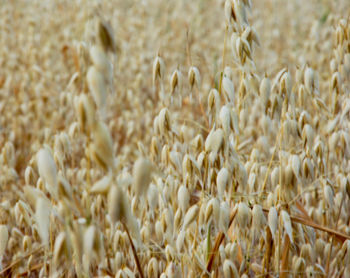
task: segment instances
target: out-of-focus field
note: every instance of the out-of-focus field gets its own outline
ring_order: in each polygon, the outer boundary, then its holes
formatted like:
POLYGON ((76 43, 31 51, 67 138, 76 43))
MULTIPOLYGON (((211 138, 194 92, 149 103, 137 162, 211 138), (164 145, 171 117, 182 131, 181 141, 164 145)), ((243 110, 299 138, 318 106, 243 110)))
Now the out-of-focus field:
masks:
POLYGON ((350 277, 350 5, 349 1, 218 0, 125 1, 121 0, 34 1, 16 0, 0 2, 0 277, 350 277))

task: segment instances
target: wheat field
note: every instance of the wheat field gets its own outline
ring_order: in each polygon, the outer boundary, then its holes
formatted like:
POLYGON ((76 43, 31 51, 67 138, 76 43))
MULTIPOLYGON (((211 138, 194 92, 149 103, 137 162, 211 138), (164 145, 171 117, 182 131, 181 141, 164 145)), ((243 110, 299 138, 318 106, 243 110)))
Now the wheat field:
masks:
POLYGON ((350 277, 350 3, 346 0, 293 0, 168 0, 77 0, 73 1, 1 0, 0 5, 0 277, 175 277, 350 277))

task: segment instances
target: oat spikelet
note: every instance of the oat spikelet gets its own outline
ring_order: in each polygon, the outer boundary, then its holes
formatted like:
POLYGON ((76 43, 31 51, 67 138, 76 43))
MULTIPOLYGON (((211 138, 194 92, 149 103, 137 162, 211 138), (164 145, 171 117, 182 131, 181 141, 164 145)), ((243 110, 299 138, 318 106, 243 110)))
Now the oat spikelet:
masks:
POLYGON ((224 76, 222 82, 222 84, 223 92, 229 103, 234 104, 234 100, 235 94, 234 87, 233 83, 228 77, 224 76))
POLYGON ((292 229, 291 220, 289 214, 284 210, 282 210, 281 213, 282 220, 285 231, 288 235, 288 236, 290 240, 292 244, 293 242, 293 233, 292 229))
POLYGON ((219 227, 221 231, 225 233, 226 236, 229 228, 230 218, 230 208, 228 203, 226 202, 221 202, 220 207, 220 212, 219 227))
POLYGON ((205 150, 209 152, 212 151, 213 153, 217 153, 221 148, 223 144, 224 137, 224 133, 222 129, 221 130, 220 128, 216 130, 211 132, 208 136, 205 142, 205 150))
POLYGON ((268 214, 268 223, 273 239, 275 239, 275 234, 277 230, 278 226, 278 216, 277 211, 275 207, 271 207, 268 214))
POLYGON ((36 202, 35 216, 36 222, 38 226, 38 232, 43 243, 48 247, 49 243, 49 237, 50 217, 50 209, 47 205, 47 203, 44 199, 40 198, 38 198, 36 202))
POLYGON ((198 205, 193 205, 193 206, 189 208, 184 218, 184 223, 182 229, 185 230, 196 218, 199 210, 198 205))
POLYGON ((107 103, 107 89, 104 76, 103 75, 95 66, 91 66, 88 71, 87 74, 87 82, 93 98, 97 106, 103 114, 107 103))
POLYGON ((50 151, 45 148, 41 148, 37 154, 37 163, 40 177, 44 180, 45 184, 45 186, 48 191, 54 198, 58 198, 57 183, 57 170, 56 165, 50 151))
POLYGON ((238 278, 239 276, 237 269, 233 262, 230 260, 226 259, 224 262, 223 269, 224 273, 224 277, 227 278, 238 278))
POLYGON ((67 248, 66 241, 66 236, 65 232, 60 232, 58 236, 56 237, 54 246, 53 259, 55 265, 57 266, 61 258, 64 257, 66 258, 67 255, 69 255, 67 248))
POLYGON ((94 253, 94 247, 96 239, 96 230, 95 226, 92 225, 88 227, 84 233, 83 248, 84 252, 83 256, 84 258, 83 263, 84 269, 87 275, 89 272, 90 262, 94 253))
POLYGON ((110 81, 112 72, 112 65, 109 61, 108 57, 101 47, 97 45, 93 45, 90 49, 90 56, 95 68, 103 74, 104 78, 108 81, 110 81))
POLYGON ((118 221, 127 221, 129 217, 130 212, 130 208, 128 202, 128 198, 122 189, 118 186, 112 186, 109 193, 108 198, 108 211, 110 216, 113 223, 115 223, 118 221))
POLYGON ((165 69, 165 64, 163 60, 160 56, 157 56, 154 61, 153 64, 152 76, 153 78, 153 85, 155 85, 157 79, 162 80, 164 79, 165 69))
MULTIPOLYGON (((90 132, 93 125, 96 120, 95 110, 93 102, 86 94, 82 94, 74 99, 74 103, 76 111, 79 124, 82 130, 85 134, 89 134, 87 133, 90 132)), ((71 128, 75 130, 75 125, 71 128)), ((73 130, 72 131, 69 132, 73 132, 73 130)))
POLYGON ((262 209, 261 205, 256 204, 253 206, 252 213, 252 228, 257 230, 258 231, 262 230, 264 225, 265 225, 266 221, 265 216, 262 209))
POLYGON ((196 85, 198 89, 200 88, 201 80, 200 72, 199 71, 197 67, 191 66, 188 73, 188 80, 190 85, 191 91, 195 85, 196 85))
POLYGON ((112 28, 109 23, 102 21, 98 21, 98 37, 101 44, 103 48, 107 51, 115 52, 116 50, 116 43, 112 28))
POLYGON ((238 209, 236 217, 236 221, 239 228, 243 229, 247 229, 250 224, 251 220, 251 211, 247 204, 243 202, 240 202, 238 206, 238 209))
POLYGON ((110 173, 99 180, 95 182, 90 190, 91 194, 92 193, 104 194, 108 192, 111 185, 112 177, 110 173))
POLYGON ((180 71, 181 70, 176 69, 173 73, 171 77, 170 82, 171 94, 173 94, 177 88, 178 91, 179 90, 181 90, 182 86, 182 75, 180 71))
POLYGON ((224 195, 226 189, 228 185, 229 176, 229 172, 228 172, 227 168, 222 168, 219 172, 217 176, 216 183, 217 183, 217 187, 219 198, 222 199, 224 195))
POLYGON ((328 185, 327 184, 324 188, 324 197, 327 203, 329 208, 332 209, 334 208, 335 203, 334 199, 334 195, 332 187, 328 185))
POLYGON ((93 130, 93 143, 92 147, 93 155, 97 163, 101 166, 106 170, 113 170, 114 166, 113 144, 111 135, 106 125, 101 121, 99 121, 94 125, 93 130))
POLYGON ((137 196, 144 195, 147 191, 150 181, 151 183, 152 168, 153 168, 151 163, 148 159, 141 157, 135 162, 133 170, 133 175, 134 189, 137 196))
POLYGON ((183 216, 187 210, 188 206, 189 206, 190 196, 188 189, 187 190, 186 186, 183 185, 179 188, 177 196, 180 209, 181 209, 183 216))

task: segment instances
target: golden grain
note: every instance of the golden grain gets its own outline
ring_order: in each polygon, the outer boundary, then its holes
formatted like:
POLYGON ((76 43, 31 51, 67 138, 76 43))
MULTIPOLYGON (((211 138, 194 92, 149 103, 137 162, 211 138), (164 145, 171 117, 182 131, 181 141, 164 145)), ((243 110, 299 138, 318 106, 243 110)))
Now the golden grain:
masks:
POLYGON ((350 41, 349 6, 346 1, 313 1, 249 0, 137 1, 107 0, 74 2, 63 0, 58 2, 38 1, 4 2, 0 9, 0 27, 3 31, 0 46, 0 252, 0 276, 67 277, 258 277, 263 276, 349 277, 350 168, 349 101, 350 41))

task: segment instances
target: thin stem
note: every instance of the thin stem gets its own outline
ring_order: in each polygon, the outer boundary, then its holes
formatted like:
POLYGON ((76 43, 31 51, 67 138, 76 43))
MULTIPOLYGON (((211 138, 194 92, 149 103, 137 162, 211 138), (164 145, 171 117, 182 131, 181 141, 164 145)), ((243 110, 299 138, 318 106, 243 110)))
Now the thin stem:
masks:
MULTIPOLYGON (((209 259, 207 265, 207 272, 210 273, 212 269, 213 264, 215 257, 216 254, 225 236, 224 232, 219 232, 215 241, 214 247, 212 251, 209 259)), ((228 224, 228 229, 229 229, 237 213, 237 210, 235 210, 231 212, 229 226, 228 224)))
MULTIPOLYGON (((335 236, 333 235, 331 239, 331 244, 329 252, 327 257, 327 261, 325 270, 327 277, 329 274, 329 270, 331 255, 335 236)), ((342 207, 344 200, 345 195, 343 194, 341 202, 337 216, 335 224, 335 227, 337 227, 339 220, 341 212, 342 207)))
MULTIPOLYGON (((291 221, 305 225, 321 231, 326 232, 335 236, 339 241, 343 242, 346 240, 350 240, 350 236, 342 233, 338 231, 332 229, 318 224, 312 221, 296 216, 291 216, 290 214, 291 221)), ((263 210, 266 214, 270 211, 269 210, 264 208, 263 210)))
POLYGON ((130 242, 132 250, 137 267, 140 274, 141 278, 144 278, 143 272, 141 266, 138 256, 131 237, 129 233, 128 229, 126 225, 122 220, 121 222, 126 232, 130 242))
POLYGON ((287 269, 288 265, 288 257, 289 253, 290 241, 289 237, 286 233, 284 237, 284 242, 282 258, 281 262, 280 277, 283 278, 287 277, 288 271, 287 269))
POLYGON ((11 264, 0 271, 0 276, 4 274, 10 269, 14 266, 21 262, 24 259, 35 253, 43 248, 44 247, 43 245, 39 247, 33 251, 28 253, 28 254, 25 255, 20 258, 19 258, 12 263, 11 264))

